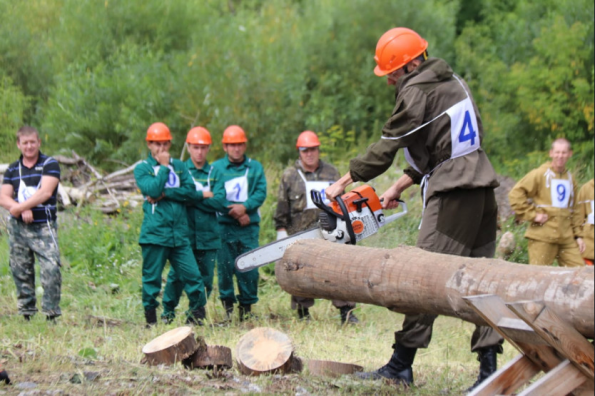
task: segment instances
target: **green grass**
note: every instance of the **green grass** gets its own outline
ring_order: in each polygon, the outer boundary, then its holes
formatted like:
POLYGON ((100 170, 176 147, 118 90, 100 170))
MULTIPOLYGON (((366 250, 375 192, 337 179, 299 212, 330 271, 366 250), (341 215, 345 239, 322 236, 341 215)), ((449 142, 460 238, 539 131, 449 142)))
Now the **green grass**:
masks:
MULTIPOLYGON (((126 208, 118 217, 106 217, 87 209, 77 217, 73 211, 60 212, 60 238, 63 266, 62 317, 55 326, 47 323, 39 314, 28 324, 17 314, 15 290, 8 265, 8 249, 5 230, 0 228, 0 360, 16 383, 35 382, 37 391, 61 391, 65 394, 111 394, 120 395, 217 393, 234 394, 261 391, 268 394, 296 394, 305 390, 313 394, 394 394, 398 389, 388 384, 358 381, 350 377, 335 379, 313 377, 307 372, 283 376, 244 377, 234 368, 225 377, 213 378, 203 371, 186 371, 180 364, 173 367, 149 367, 140 363, 142 346, 164 332, 184 324, 184 312, 188 301, 183 297, 175 323, 145 330, 141 297, 141 261, 137 238, 142 215, 139 209, 126 208), (124 321, 119 327, 96 327, 88 319, 88 315, 103 316, 124 321), (70 383, 74 376, 84 377, 83 372, 98 372, 101 376, 93 382, 84 380, 79 384, 70 383), (112 283, 119 284, 118 293, 112 294, 112 283)), ((223 320, 224 312, 214 292, 207 306, 209 325, 195 329, 211 345, 224 345, 234 349, 241 336, 255 326, 267 326, 285 332, 294 342, 297 355, 306 359, 331 360, 361 365, 367 370, 375 369, 389 361, 395 331, 401 328, 403 316, 373 305, 358 305, 356 313, 362 323, 358 326, 340 327, 339 313, 328 301, 318 300, 312 311, 313 320, 309 323, 300 322, 289 308, 290 298, 276 283, 270 267, 261 271, 260 302, 254 307, 259 320, 241 324, 236 322, 227 327, 212 325, 223 320)), ((432 343, 428 349, 420 351, 414 367, 416 386, 406 393, 413 395, 460 394, 476 379, 478 365, 475 355, 468 352, 474 326, 458 319, 442 317, 437 320, 432 343)), ((412 188, 405 196, 410 208, 410 215, 383 229, 379 234, 365 241, 364 245, 386 248, 415 243, 421 210, 418 188, 412 188)), ((274 237, 273 223, 274 201, 280 168, 266 170, 269 181, 269 197, 263 209, 261 242, 266 243, 274 237)), ((397 175, 395 170, 371 183, 381 193, 397 175)), ((499 359, 501 366, 517 353, 507 344, 504 353, 499 359)), ((509 221, 503 227, 514 231, 518 241, 522 240, 522 228, 509 221)), ((24 389, 0 385, 0 393, 17 394, 24 389)), ((522 244, 516 257, 523 260, 522 244)))

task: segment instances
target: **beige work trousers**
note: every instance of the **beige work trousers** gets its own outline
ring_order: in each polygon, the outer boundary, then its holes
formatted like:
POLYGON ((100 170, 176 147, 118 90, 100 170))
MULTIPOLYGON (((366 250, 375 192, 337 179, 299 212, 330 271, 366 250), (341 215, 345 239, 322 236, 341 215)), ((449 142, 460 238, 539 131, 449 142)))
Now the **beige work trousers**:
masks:
POLYGON ((581 267, 586 265, 581 255, 576 240, 571 237, 565 239, 560 243, 552 243, 539 241, 531 239, 528 240, 529 263, 532 265, 551 266, 556 258, 560 266, 567 267, 581 267))

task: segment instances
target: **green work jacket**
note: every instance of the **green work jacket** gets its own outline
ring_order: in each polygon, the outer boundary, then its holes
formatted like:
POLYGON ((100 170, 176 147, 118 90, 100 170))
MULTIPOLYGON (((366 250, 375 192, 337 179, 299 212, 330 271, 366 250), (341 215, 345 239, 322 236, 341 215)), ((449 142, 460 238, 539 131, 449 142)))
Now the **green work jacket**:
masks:
POLYGON ((222 212, 226 210, 225 203, 225 190, 218 171, 207 162, 202 169, 197 169, 191 159, 188 159, 185 164, 196 186, 195 197, 187 207, 189 226, 189 238, 193 249, 202 250, 215 250, 221 248, 221 242, 217 217, 217 212, 222 212), (203 195, 201 189, 205 188, 211 191, 214 195, 214 197, 203 200, 203 195))
MULTIPOLYGON (((230 162, 227 156, 214 162, 212 166, 216 169, 221 177, 221 181, 223 186, 226 191, 226 207, 232 204, 239 203, 244 205, 250 218, 251 224, 259 224, 260 220, 259 208, 262 206, 266 198, 267 190, 267 183, 262 165, 257 161, 246 157, 243 163, 239 165, 234 164, 230 162), (235 192, 232 187, 237 186, 234 181, 247 175, 247 191, 243 192, 247 194, 247 199, 243 203, 236 200, 235 192)), ((238 225, 239 222, 227 214, 227 210, 218 213, 218 220, 220 224, 224 224, 238 225)))
POLYGON ((139 244, 151 244, 169 247, 175 247, 188 245, 188 218, 186 210, 186 204, 198 196, 192 179, 183 162, 175 159, 170 159, 170 167, 174 169, 161 165, 149 154, 148 158, 135 167, 134 173, 137 186, 145 197, 158 198, 165 194, 163 198, 154 205, 145 200, 143 204, 144 217, 139 240, 139 244))

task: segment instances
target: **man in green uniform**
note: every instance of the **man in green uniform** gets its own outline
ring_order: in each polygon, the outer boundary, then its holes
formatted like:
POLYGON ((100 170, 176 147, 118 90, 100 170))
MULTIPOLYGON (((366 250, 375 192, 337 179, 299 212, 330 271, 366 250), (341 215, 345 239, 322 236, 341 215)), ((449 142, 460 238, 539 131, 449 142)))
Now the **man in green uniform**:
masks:
POLYGON ((171 158, 169 152, 172 138, 168 127, 162 123, 155 123, 149 127, 146 139, 150 153, 147 159, 136 166, 134 173, 137 185, 146 200, 143 205, 144 217, 139 242, 141 246, 143 259, 142 278, 142 297, 147 327, 157 324, 156 308, 159 304, 156 299, 161 290, 161 276, 167 260, 186 285, 185 289, 188 295, 190 308, 187 323, 192 324, 201 324, 205 317, 206 298, 202 279, 188 240, 188 219, 185 205, 196 196, 195 185, 183 162, 171 158))
MULTIPOLYGON (((390 168, 399 149, 403 149, 410 167, 401 178, 381 196, 384 208, 391 209, 398 207, 397 198, 414 183, 422 184, 424 211, 417 246, 432 252, 471 257, 494 257, 497 221, 497 207, 493 189, 498 186, 495 172, 481 146, 483 131, 479 113, 466 84, 443 59, 427 57, 428 42, 407 27, 388 30, 380 39, 376 48, 376 76, 387 76, 388 84, 396 86, 396 104, 391 116, 383 128, 381 141, 371 145, 365 154, 350 161, 350 171, 335 184, 327 189, 327 197, 334 199, 353 181, 369 181, 390 168)), ((402 330, 395 334, 394 352, 388 364, 376 371, 357 375, 364 380, 386 378, 408 384, 413 382, 412 365, 418 348, 427 348, 430 342, 435 315, 406 315, 402 330)), ((479 354, 480 373, 475 387, 497 370, 497 354, 502 352, 503 339, 491 327, 477 327, 472 339, 472 351, 479 354)))
MULTIPOLYGON (((296 146, 299 151, 299 158, 294 165, 285 170, 279 187, 277 207, 275 217, 275 224, 277 232, 277 240, 285 238, 290 235, 315 227, 317 223, 320 210, 313 204, 310 193, 314 189, 322 192, 341 177, 338 170, 333 166, 320 160, 320 142, 316 134, 311 131, 304 131, 299 135, 296 146)), ((355 303, 337 300, 332 300, 333 305, 340 310, 341 323, 359 324, 358 318, 353 314, 355 303)), ((297 309, 299 318, 309 320, 310 316, 309 310, 314 304, 314 299, 292 296, 291 301, 291 309, 297 309)))
POLYGON ((585 220, 578 217, 579 213, 575 211, 578 191, 578 186, 572 174, 566 169, 566 165, 572 154, 571 146, 569 141, 561 138, 554 141, 549 154, 552 161, 544 164, 540 167, 531 171, 515 185, 509 194, 509 201, 517 217, 530 222, 525 235, 528 240, 529 263, 533 265, 541 265, 550 266, 556 258, 560 266, 580 267, 585 265, 580 253, 584 248, 582 224, 585 220))
POLYGON ((239 302, 239 314, 240 322, 251 315, 251 306, 258 302, 258 286, 259 274, 257 269, 242 273, 235 270, 235 259, 240 255, 259 247, 259 224, 260 220, 259 209, 265 201, 267 184, 262 165, 257 161, 245 156, 247 139, 245 133, 241 127, 232 124, 224 131, 222 143, 227 156, 213 163, 213 168, 218 171, 225 189, 228 210, 219 214, 218 218, 223 245, 218 254, 218 263, 217 267, 220 298, 229 318, 233 310, 234 303, 239 302), (235 296, 233 278, 235 274, 239 293, 235 296))
MULTIPOLYGON (((216 170, 208 163, 207 158, 212 142, 211 136, 208 130, 202 127, 195 127, 189 131, 186 141, 190 157, 185 163, 186 167, 190 173, 196 187, 195 195, 187 206, 187 210, 190 233, 190 243, 204 283, 208 299, 212 291, 215 266, 218 251, 221 247, 216 211, 226 210, 222 203, 225 199, 225 191, 216 170)), ((164 291, 163 302, 164 309, 162 318, 165 323, 171 323, 175 315, 175 309, 179 302, 184 287, 183 283, 172 266, 169 273, 166 286, 164 291)))

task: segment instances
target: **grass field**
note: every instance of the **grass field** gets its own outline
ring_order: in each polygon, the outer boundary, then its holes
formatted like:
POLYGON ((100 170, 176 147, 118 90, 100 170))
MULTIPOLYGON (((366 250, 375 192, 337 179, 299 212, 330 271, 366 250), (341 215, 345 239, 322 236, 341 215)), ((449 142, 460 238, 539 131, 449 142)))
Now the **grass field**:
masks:
MULTIPOLYGON (((76 218, 74 211, 60 212, 60 238, 63 261, 62 317, 56 325, 46 323, 42 315, 37 315, 29 324, 16 314, 15 290, 8 266, 8 250, 5 229, 0 238, 0 362, 9 371, 15 386, 0 385, 0 394, 110 394, 119 395, 219 393, 228 394, 393 394, 402 390, 387 383, 358 381, 353 378, 325 379, 315 377, 306 372, 284 376, 244 377, 235 368, 222 377, 214 378, 204 371, 187 371, 180 365, 172 367, 149 367, 140 363, 142 346, 167 330, 183 325, 187 301, 183 298, 176 323, 145 329, 140 295, 141 285, 140 249, 136 243, 142 215, 139 209, 127 208, 119 217, 107 218, 86 209, 76 218), (88 319, 91 315, 123 320, 122 325, 97 327, 88 319)), ((270 268, 261 270, 260 301, 255 307, 259 320, 222 327, 216 324, 223 320, 224 312, 214 292, 207 305, 209 324, 194 330, 211 345, 224 345, 234 349, 241 336, 254 327, 267 326, 285 332, 294 342, 297 355, 306 359, 333 360, 361 365, 367 370, 378 368, 389 360, 395 331, 400 329, 402 316, 377 306, 359 305, 355 313, 362 322, 357 326, 340 327, 339 312, 327 301, 319 301, 312 310, 313 320, 309 323, 300 322, 289 308, 289 297, 276 283, 270 268)), ((443 317, 437 320, 432 344, 429 349, 420 351, 414 367, 416 386, 406 392, 413 395, 460 394, 476 379, 478 363, 469 351, 470 337, 474 326, 456 319, 443 317)), ((390 247, 402 244, 414 245, 421 207, 417 190, 413 189, 404 197, 410 204, 410 216, 384 229, 380 234, 365 241, 365 246, 390 247)), ((263 208, 262 242, 268 242, 274 234, 271 224, 278 173, 267 171, 271 186, 268 201, 263 208)), ((499 364, 509 361, 516 353, 507 344, 499 364)), ((380 190, 388 186, 389 176, 376 180, 374 185, 380 190)), ((522 229, 506 223, 520 239, 522 229)))

